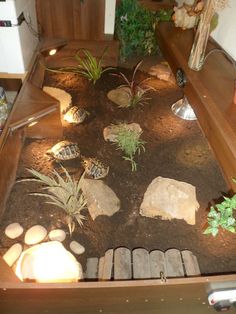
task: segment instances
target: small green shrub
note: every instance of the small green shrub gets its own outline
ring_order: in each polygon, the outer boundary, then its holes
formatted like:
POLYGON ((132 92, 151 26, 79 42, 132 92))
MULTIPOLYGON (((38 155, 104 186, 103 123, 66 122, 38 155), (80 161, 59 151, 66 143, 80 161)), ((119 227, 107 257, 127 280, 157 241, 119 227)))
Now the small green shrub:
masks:
POLYGON ((121 45, 120 56, 123 61, 128 57, 134 54, 139 55, 149 55, 157 52, 158 50, 157 40, 155 34, 155 28, 158 21, 171 19, 172 10, 164 11, 166 10, 161 10, 158 12, 152 12, 146 9, 135 0, 121 0, 121 2, 118 6, 116 11, 116 15, 115 32, 119 40, 121 45))
POLYGON ((214 236, 218 234, 220 228, 224 229, 233 233, 235 233, 236 231, 236 221, 234 217, 234 211, 236 208, 236 196, 235 194, 232 198, 224 197, 224 201, 214 206, 211 206, 210 211, 208 214, 208 226, 206 230, 205 229, 204 234, 210 234, 214 236))
POLYGON ((46 203, 55 205, 61 208, 66 212, 67 216, 67 224, 71 235, 74 230, 75 226, 74 220, 76 220, 81 227, 85 218, 81 213, 81 210, 85 208, 87 202, 84 197, 81 190, 81 183, 82 177, 78 182, 73 179, 69 174, 66 169, 62 166, 63 172, 64 170, 65 179, 55 170, 52 171, 52 175, 55 177, 50 177, 43 174, 33 169, 27 169, 36 178, 24 179, 19 181, 33 181, 44 184, 46 186, 41 189, 48 191, 43 193, 31 193, 31 195, 43 196, 49 199, 46 203))
POLYGON ((76 53, 75 58, 78 62, 78 65, 74 67, 63 67, 58 69, 54 69, 46 68, 48 70, 54 72, 65 73, 70 72, 78 74, 86 78, 94 84, 96 83, 98 79, 100 79, 101 75, 105 72, 112 69, 113 68, 109 67, 103 69, 102 66, 102 62, 106 49, 104 51, 100 59, 98 61, 88 50, 82 49, 76 53), (84 58, 80 57, 80 51, 82 51, 84 55, 84 58))
POLYGON ((142 149, 145 153, 144 141, 140 139, 140 135, 141 134, 136 131, 128 129, 126 125, 124 124, 119 124, 117 127, 117 142, 115 143, 118 147, 124 154, 123 159, 128 161, 131 163, 131 167, 132 171, 136 171, 137 169, 137 164, 134 159, 134 157, 136 153, 140 154, 141 150, 142 149))
POLYGON ((151 90, 153 90, 153 88, 145 86, 145 81, 147 81, 147 79, 143 80, 140 82, 136 83, 135 80, 135 76, 138 69, 142 62, 141 60, 136 66, 134 69, 131 81, 122 73, 117 74, 113 74, 113 75, 120 77, 124 80, 125 84, 118 87, 121 88, 125 87, 127 91, 130 100, 127 106, 128 107, 134 107, 138 104, 145 105, 149 99, 149 98, 146 97, 146 93, 151 90))

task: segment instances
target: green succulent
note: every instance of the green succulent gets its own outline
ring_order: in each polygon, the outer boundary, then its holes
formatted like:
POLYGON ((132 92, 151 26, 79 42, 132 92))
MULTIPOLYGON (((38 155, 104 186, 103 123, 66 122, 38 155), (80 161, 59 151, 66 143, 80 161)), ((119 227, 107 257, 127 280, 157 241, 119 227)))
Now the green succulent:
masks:
POLYGON ((236 207, 236 196, 235 194, 232 198, 224 197, 224 201, 223 201, 219 204, 214 205, 216 206, 211 206, 207 221, 208 221, 208 226, 206 230, 205 229, 204 234, 210 234, 214 236, 218 234, 220 228, 224 229, 233 233, 235 233, 236 231, 236 221, 234 217, 234 211, 236 207))

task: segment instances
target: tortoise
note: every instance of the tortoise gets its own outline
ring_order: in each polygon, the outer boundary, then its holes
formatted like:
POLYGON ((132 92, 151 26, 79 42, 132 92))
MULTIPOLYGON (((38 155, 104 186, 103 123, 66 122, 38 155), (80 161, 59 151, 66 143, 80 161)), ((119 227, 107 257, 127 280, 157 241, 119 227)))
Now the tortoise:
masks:
POLYGON ((109 167, 104 166, 104 165, 102 162, 95 158, 88 158, 82 157, 82 164, 85 170, 85 173, 90 176, 94 179, 99 179, 103 178, 107 175, 109 171, 109 167))
POLYGON ((83 122, 89 114, 86 110, 82 108, 78 108, 77 106, 73 106, 68 110, 64 116, 64 120, 65 120, 69 123, 75 124, 79 124, 83 122))
POLYGON ((80 156, 80 151, 78 146, 76 143, 65 140, 54 145, 51 149, 47 150, 46 154, 51 156, 55 158, 57 160, 68 160, 76 158, 80 156))

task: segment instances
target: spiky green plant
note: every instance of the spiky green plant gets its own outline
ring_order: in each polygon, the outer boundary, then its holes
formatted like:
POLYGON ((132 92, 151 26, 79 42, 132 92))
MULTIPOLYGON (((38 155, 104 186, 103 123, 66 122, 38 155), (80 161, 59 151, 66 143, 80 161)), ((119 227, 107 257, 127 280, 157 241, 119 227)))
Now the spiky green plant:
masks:
POLYGON ((61 166, 64 173, 64 178, 54 169, 51 177, 43 174, 33 169, 27 169, 35 178, 23 179, 19 181, 34 181, 46 185, 41 189, 47 192, 39 193, 29 193, 32 195, 42 196, 47 198, 51 201, 46 201, 46 203, 55 205, 61 208, 66 212, 67 216, 67 224, 71 235, 74 230, 75 226, 75 219, 81 227, 85 218, 81 213, 81 210, 85 208, 87 202, 81 190, 81 181, 83 178, 82 176, 78 182, 73 178, 70 175, 65 168, 61 166))
POLYGON ((78 62, 78 66, 72 66, 64 67, 56 69, 46 68, 48 70, 53 72, 66 73, 70 72, 78 74, 86 78, 94 84, 96 83, 103 73, 114 68, 108 67, 103 69, 102 64, 103 58, 105 53, 107 49, 105 49, 101 57, 97 61, 97 58, 92 55, 90 51, 85 49, 81 49, 76 53, 75 58, 78 62), (82 51, 84 55, 83 59, 80 55, 81 50, 82 51))
POLYGON ((132 76, 131 80, 130 80, 121 72, 118 74, 113 74, 114 76, 118 76, 124 80, 125 84, 119 86, 118 88, 124 88, 125 92, 128 94, 129 102, 126 107, 134 107, 139 104, 143 105, 146 104, 149 99, 149 98, 146 97, 147 92, 151 91, 149 90, 154 90, 154 88, 150 87, 146 87, 148 86, 144 83, 149 79, 145 79, 139 82, 135 82, 135 76, 137 72, 138 68, 139 68, 143 61, 141 60, 135 67, 132 76))
POLYGON ((128 129, 126 125, 124 124, 121 124, 117 125, 117 133, 116 144, 118 148, 116 149, 121 149, 124 154, 123 159, 128 161, 131 163, 131 167, 132 171, 136 171, 137 169, 137 164, 134 159, 134 157, 136 153, 140 154, 142 149, 145 153, 145 148, 144 146, 145 142, 141 139, 140 138, 140 133, 134 130, 128 129))
POLYGON ((208 226, 206 230, 205 229, 204 234, 210 234, 214 236, 218 234, 220 228, 224 229, 233 233, 235 233, 236 231, 236 221, 233 215, 234 215, 234 211, 236 208, 236 196, 235 194, 232 198, 224 197, 224 201, 214 206, 211 206, 207 221, 208 221, 208 226))

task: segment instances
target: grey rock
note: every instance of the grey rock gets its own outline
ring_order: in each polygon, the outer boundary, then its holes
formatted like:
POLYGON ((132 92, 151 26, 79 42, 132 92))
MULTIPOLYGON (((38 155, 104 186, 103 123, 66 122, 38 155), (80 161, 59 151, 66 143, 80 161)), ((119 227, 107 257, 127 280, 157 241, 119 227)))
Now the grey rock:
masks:
POLYGON ((102 180, 84 179, 83 178, 82 185, 82 190, 86 199, 87 199, 87 204, 89 212, 93 220, 98 216, 101 215, 111 216, 118 211, 119 211, 120 207, 120 201, 119 199, 111 188, 105 184, 102 180))

